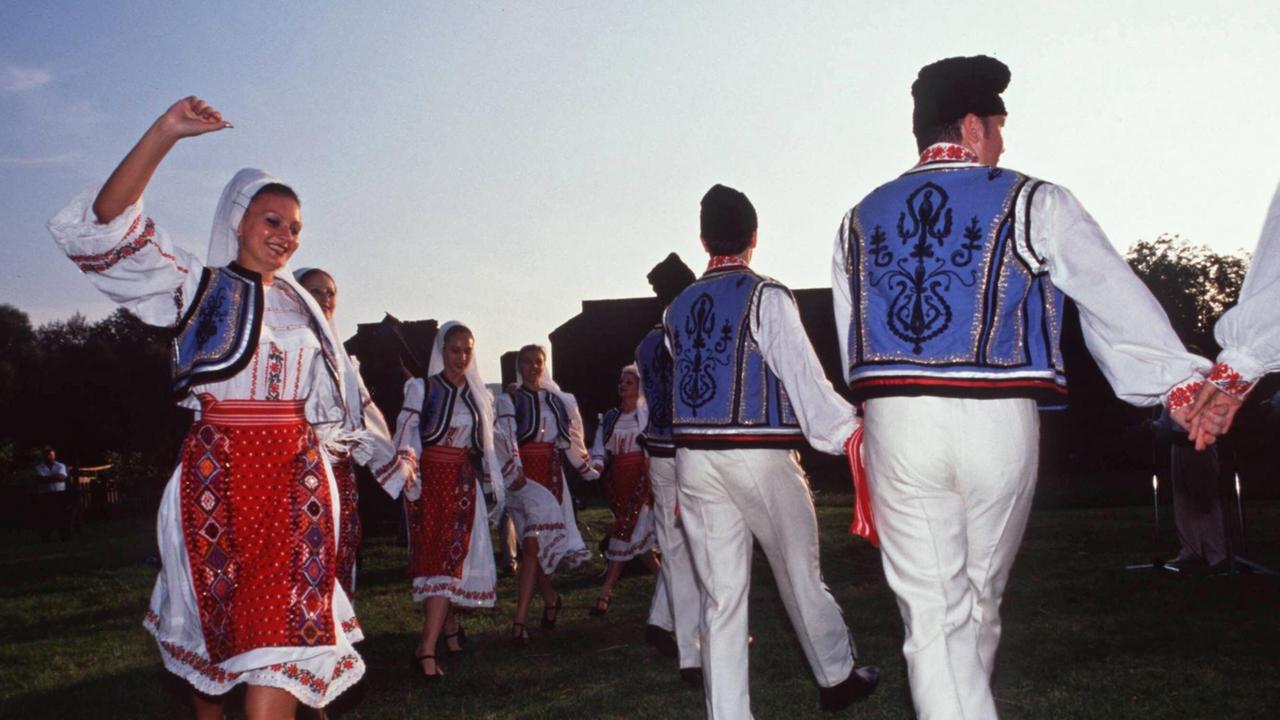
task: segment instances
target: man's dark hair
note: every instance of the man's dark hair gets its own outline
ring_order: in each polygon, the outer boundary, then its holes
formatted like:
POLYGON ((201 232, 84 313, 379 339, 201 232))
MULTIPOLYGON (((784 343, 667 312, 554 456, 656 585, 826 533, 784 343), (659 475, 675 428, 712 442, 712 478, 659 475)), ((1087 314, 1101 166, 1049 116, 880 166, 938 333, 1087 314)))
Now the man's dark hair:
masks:
POLYGON ((946 142, 959 144, 963 139, 963 133, 962 128, 963 118, 950 123, 936 126, 926 129, 917 130, 915 134, 918 152, 922 152, 927 148, 935 143, 946 142))

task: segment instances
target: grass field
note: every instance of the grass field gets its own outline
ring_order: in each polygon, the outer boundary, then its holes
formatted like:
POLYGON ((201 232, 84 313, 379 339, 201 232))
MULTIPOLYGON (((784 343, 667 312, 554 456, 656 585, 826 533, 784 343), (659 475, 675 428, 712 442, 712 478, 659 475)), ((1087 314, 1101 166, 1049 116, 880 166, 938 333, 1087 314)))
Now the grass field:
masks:
MULTIPOLYGON (((1247 575, 1222 577, 1124 570, 1152 554, 1149 508, 1035 512, 1004 602, 1005 633, 994 683, 1001 718, 1280 718, 1280 578, 1247 575)), ((356 606, 368 639, 358 646, 370 669, 364 681, 330 711, 337 718, 702 718, 702 692, 680 684, 673 663, 643 644, 642 629, 653 581, 646 576, 623 579, 609 614, 599 619, 586 615, 599 585, 600 561, 558 578, 566 602, 558 629, 544 633, 532 622, 530 648, 516 651, 506 642, 514 596, 513 580, 501 581, 499 608, 466 616, 470 643, 464 656, 444 662, 448 678, 426 689, 414 684, 407 661, 418 633, 420 610, 410 602, 403 574, 404 551, 389 538, 368 538, 356 606)), ((0 718, 176 718, 188 716, 185 686, 162 671, 154 644, 140 624, 156 572, 143 561, 154 554, 151 523, 147 520, 93 525, 71 543, 42 545, 31 532, 7 534, 0 558, 0 718)), ((884 679, 877 694, 840 717, 912 718, 901 648, 901 622, 874 549, 848 535, 848 498, 827 497, 819 507, 825 576, 853 631, 862 661, 881 665, 884 679)), ((758 719, 819 717, 815 686, 779 602, 766 562, 757 555, 751 609, 751 680, 753 711, 758 719)), ((1280 505, 1269 504, 1250 509, 1249 556, 1280 568, 1280 505)), ((607 510, 591 509, 583 514, 586 535, 599 539, 607 523, 607 510)), ((1172 529, 1165 528, 1165 551, 1174 551, 1172 529)))

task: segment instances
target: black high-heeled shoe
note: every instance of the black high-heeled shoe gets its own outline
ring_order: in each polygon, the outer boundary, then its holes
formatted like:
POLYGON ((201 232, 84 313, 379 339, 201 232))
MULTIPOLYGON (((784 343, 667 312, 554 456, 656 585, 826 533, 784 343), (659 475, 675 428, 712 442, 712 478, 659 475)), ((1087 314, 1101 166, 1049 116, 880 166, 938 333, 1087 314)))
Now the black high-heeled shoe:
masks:
POLYGON ((512 644, 519 648, 525 648, 529 643, 529 635, 525 623, 513 623, 512 628, 512 634, 511 638, 512 644))
POLYGON ((457 655, 463 653, 467 639, 465 628, 459 623, 455 632, 441 635, 437 643, 437 652, 441 652, 441 649, 449 655, 457 655), (449 640, 455 640, 458 646, 456 649, 449 646, 449 640))
POLYGON ((416 655, 412 658, 411 663, 412 672, 419 677, 422 684, 427 685, 443 678, 444 674, 437 661, 436 666, 436 672, 429 674, 424 672, 421 664, 423 660, 437 660, 433 654, 425 654, 423 655, 416 655))
POLYGON ((589 616, 596 617, 604 616, 608 611, 612 600, 611 596, 601 596, 596 599, 595 605, 589 610, 589 616))
POLYGON ((558 620, 558 615, 563 605, 562 596, 557 595, 554 604, 544 606, 541 622, 541 627, 546 630, 551 630, 555 628, 558 620))

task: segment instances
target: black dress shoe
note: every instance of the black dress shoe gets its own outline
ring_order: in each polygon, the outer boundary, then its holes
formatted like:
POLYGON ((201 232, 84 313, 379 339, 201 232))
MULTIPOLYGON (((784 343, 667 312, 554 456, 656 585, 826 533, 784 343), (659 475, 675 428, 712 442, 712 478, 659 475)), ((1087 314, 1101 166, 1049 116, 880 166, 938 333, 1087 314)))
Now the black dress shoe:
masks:
POLYGON ((691 667, 689 668, 681 668, 679 672, 682 682, 692 687, 700 689, 704 688, 704 676, 701 667, 691 667))
POLYGON ((841 710, 856 702, 866 698, 873 693, 877 686, 879 678, 879 669, 874 666, 854 667, 847 679, 836 685, 828 688, 820 688, 820 704, 823 710, 833 712, 841 710))
POLYGON ((671 658, 676 658, 678 655, 678 647, 672 633, 659 626, 648 624, 645 629, 645 639, 646 643, 655 648, 661 655, 671 658))

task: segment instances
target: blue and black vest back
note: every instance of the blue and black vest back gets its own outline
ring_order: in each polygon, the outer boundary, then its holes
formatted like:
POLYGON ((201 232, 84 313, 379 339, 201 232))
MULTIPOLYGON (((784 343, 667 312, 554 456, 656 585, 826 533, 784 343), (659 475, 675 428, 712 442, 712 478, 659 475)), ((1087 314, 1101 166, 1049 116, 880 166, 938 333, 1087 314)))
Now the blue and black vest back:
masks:
POLYGON ((845 269, 851 297, 847 353, 849 385, 856 399, 884 396, 1031 397, 1045 405, 1062 405, 1066 386, 1059 343, 1064 298, 1051 284, 1031 243, 1030 202, 1042 182, 1010 170, 965 165, 936 168, 922 166, 876 189, 852 210, 843 229, 848 261, 845 269))
MULTIPOLYGON (((175 395, 182 398, 193 386, 229 379, 248 366, 258 346, 264 314, 264 293, 260 275, 233 263, 221 268, 204 268, 193 301, 176 326, 172 347, 172 388, 175 395)), ((327 369, 336 386, 338 385, 336 352, 315 317, 310 316, 312 328, 320 342, 327 369)))
POLYGON ((553 392, 532 391, 521 385, 512 395, 512 400, 516 423, 516 440, 519 445, 532 440, 539 435, 542 398, 546 398, 556 424, 558 438, 567 442, 569 438, 570 417, 566 407, 559 397, 553 392))
POLYGON ((649 412, 647 425, 639 442, 652 457, 674 457, 674 445, 672 439, 672 387, 673 363, 665 344, 665 338, 662 327, 658 326, 649 332, 636 348, 635 357, 642 381, 642 386, 649 412))
POLYGON ((766 364, 749 326, 749 314, 758 311, 760 293, 769 286, 789 292, 784 286, 738 265, 711 269, 680 294, 667 309, 664 325, 672 349, 673 371, 672 438, 676 447, 793 447, 804 443, 802 432, 782 384, 766 364))
POLYGON ((449 430, 457 401, 461 401, 472 415, 471 449, 475 450, 482 448, 480 432, 480 415, 469 387, 464 384, 460 389, 448 381, 438 372, 426 379, 423 403, 420 413, 419 431, 422 447, 426 447, 437 444, 443 440, 449 430))

